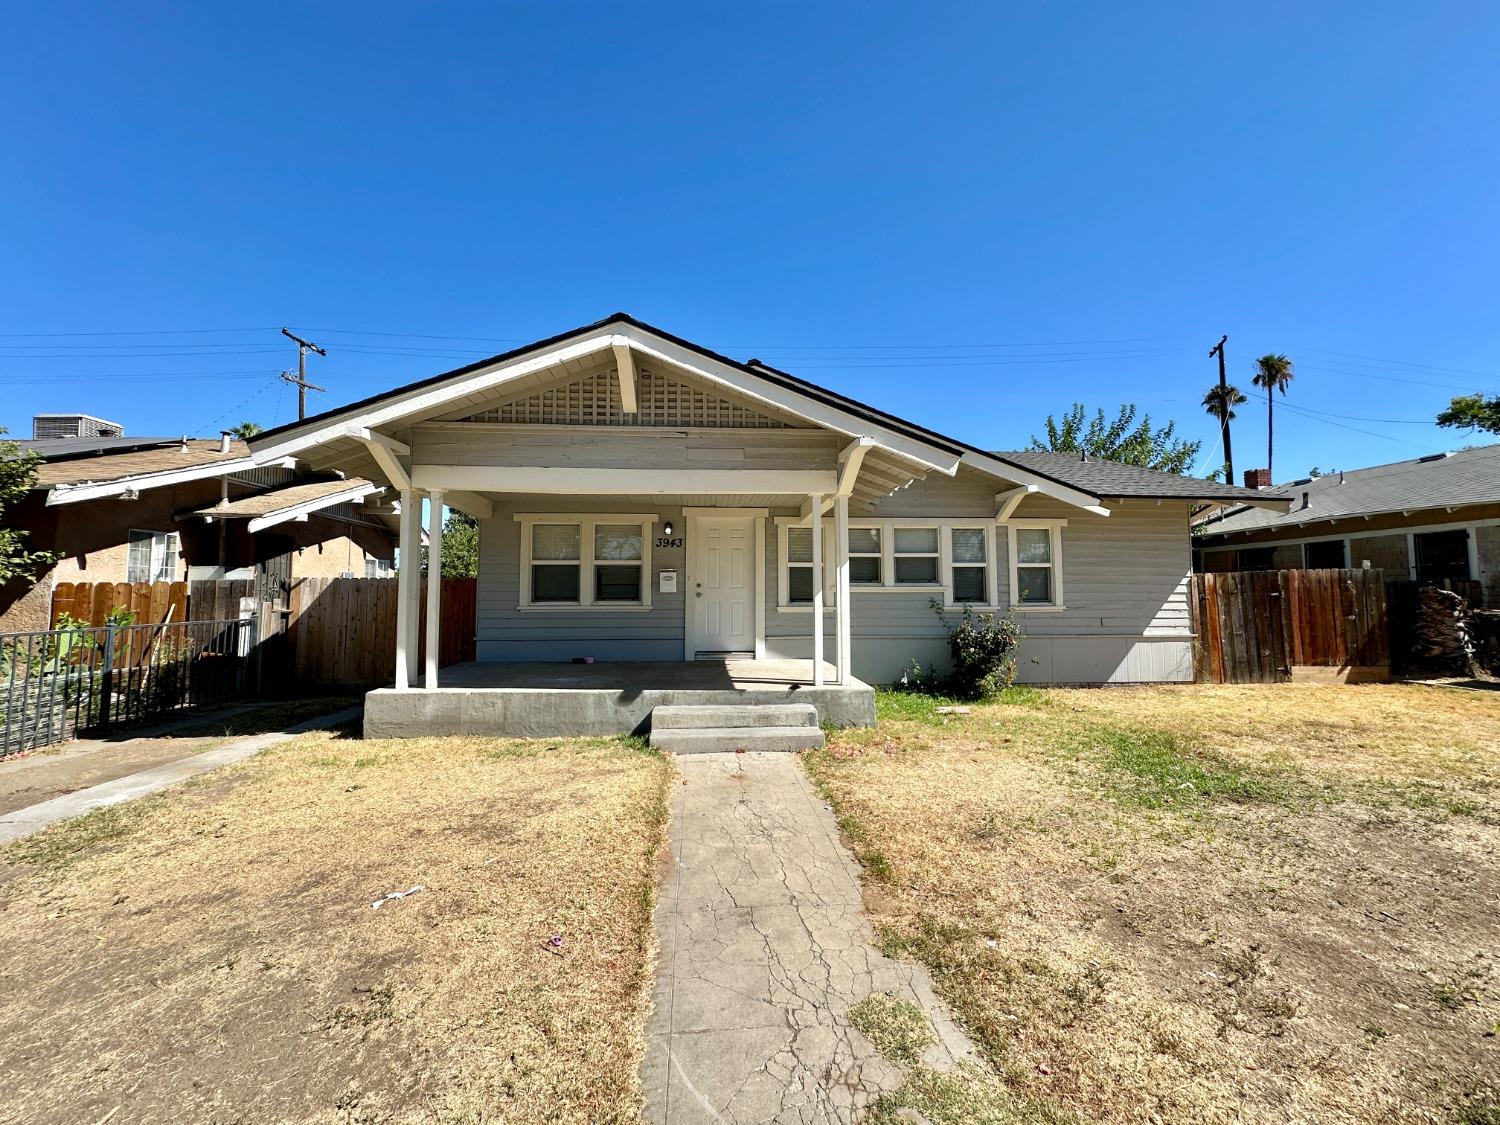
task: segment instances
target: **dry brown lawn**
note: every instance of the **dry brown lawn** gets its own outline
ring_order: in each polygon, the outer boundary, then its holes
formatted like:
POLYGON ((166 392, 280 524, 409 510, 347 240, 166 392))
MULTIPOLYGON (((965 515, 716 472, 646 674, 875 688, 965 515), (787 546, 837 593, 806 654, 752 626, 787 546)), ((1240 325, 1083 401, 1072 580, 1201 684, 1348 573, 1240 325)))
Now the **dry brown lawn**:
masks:
POLYGON ((0 1119, 7 1122, 292 1121, 360 1122, 629 1121, 639 1116, 638 1072, 653 953, 649 907, 671 766, 663 759, 622 741, 515 742, 451 739, 380 743, 320 732, 155 797, 72 821, 0 852, 0 1055, 5 1059, 0 1119), (378 896, 416 885, 426 890, 372 909, 378 896))
POLYGON ((838 734, 805 764, 832 801, 868 872, 867 899, 887 948, 924 962, 1015 1098, 1016 1113, 995 1120, 1078 1119, 1117 1122, 1498 1122, 1500 1108, 1500 695, 1385 684, 1359 687, 1251 687, 1049 691, 1018 689, 966 716, 941 716, 921 697, 885 696, 879 729, 838 734))

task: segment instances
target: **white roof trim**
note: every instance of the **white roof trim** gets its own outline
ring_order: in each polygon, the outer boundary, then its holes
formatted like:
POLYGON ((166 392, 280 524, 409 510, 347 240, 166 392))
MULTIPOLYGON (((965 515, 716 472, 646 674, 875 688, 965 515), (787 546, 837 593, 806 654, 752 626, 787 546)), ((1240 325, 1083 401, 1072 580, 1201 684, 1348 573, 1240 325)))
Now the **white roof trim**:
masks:
POLYGON ((246 458, 242 457, 135 475, 105 482, 87 482, 69 485, 55 485, 48 491, 46 506, 77 503, 122 495, 127 492, 174 485, 274 465, 285 467, 296 467, 292 459, 284 457, 246 458))
POLYGON ((396 394, 357 413, 340 413, 313 428, 291 433, 254 454, 258 463, 292 454, 345 436, 350 425, 372 430, 440 409, 455 398, 500 388, 525 376, 609 349, 627 346, 643 356, 660 360, 751 399, 853 438, 868 437, 880 448, 951 477, 956 471, 961 458, 930 443, 908 436, 734 366, 706 356, 630 324, 613 323, 563 344, 501 361, 443 382, 396 394))
POLYGON ((1068 486, 993 457, 968 451, 962 458, 962 463, 990 475, 1022 485, 1033 485, 1039 492, 1099 516, 1108 517, 1110 512, 1098 502, 1100 498, 1090 493, 1068 486))
POLYGON ((284 522, 290 521, 341 503, 359 501, 371 495, 383 493, 386 487, 366 482, 322 497, 305 501, 250 519, 246 529, 252 534, 284 522))

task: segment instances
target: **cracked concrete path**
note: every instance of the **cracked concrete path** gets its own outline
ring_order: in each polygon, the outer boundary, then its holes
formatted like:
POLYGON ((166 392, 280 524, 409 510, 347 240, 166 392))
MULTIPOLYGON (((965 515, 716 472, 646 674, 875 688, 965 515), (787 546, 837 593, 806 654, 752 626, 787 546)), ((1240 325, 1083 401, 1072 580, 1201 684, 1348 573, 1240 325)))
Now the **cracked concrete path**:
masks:
POLYGON ((792 754, 747 753, 683 757, 672 811, 671 840, 673 868, 665 880, 654 917, 661 948, 643 1075, 647 1121, 655 1125, 842 1122, 854 1121, 881 1093, 898 1087, 903 1077, 847 1019, 849 1008, 874 992, 884 992, 922 1006, 939 1037, 924 1061, 944 1069, 974 1056, 972 1045, 942 1010, 923 968, 890 960, 873 948, 873 932, 862 905, 856 865, 838 837, 834 816, 812 790, 792 754))

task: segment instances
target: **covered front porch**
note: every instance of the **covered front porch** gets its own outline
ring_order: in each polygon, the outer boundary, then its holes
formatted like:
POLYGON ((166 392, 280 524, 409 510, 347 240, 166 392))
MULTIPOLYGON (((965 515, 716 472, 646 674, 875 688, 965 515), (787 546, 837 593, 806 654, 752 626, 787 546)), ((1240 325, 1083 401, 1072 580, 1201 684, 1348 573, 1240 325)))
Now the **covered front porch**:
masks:
POLYGON ((874 689, 855 678, 839 684, 835 669, 825 664, 819 678, 809 660, 732 658, 723 660, 598 662, 590 664, 539 662, 472 662, 443 669, 439 686, 430 690, 379 689, 366 696, 365 735, 370 738, 415 737, 438 735, 498 735, 512 737, 648 734, 651 711, 658 706, 732 706, 807 703, 817 708, 821 726, 868 726, 874 723, 874 689))

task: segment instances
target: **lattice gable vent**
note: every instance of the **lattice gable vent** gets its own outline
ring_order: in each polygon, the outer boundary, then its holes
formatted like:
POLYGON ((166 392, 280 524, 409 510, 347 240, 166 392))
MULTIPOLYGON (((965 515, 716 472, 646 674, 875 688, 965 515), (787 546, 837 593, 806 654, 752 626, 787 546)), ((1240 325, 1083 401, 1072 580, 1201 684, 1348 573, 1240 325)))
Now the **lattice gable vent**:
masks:
POLYGON ((709 389, 672 379, 643 367, 637 371, 637 413, 628 415, 623 408, 617 376, 613 369, 601 371, 511 402, 499 404, 469 417, 466 421, 532 424, 662 427, 729 428, 789 428, 791 424, 766 414, 746 404, 730 400, 709 389))

